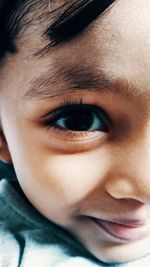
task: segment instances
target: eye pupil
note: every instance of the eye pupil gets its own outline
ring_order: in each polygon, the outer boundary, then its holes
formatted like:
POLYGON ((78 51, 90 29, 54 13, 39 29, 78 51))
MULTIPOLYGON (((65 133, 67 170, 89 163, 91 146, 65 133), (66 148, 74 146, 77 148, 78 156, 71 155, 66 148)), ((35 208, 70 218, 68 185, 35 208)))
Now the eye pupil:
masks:
POLYGON ((92 112, 91 112, 87 110, 78 111, 80 110, 72 112, 71 113, 64 117, 64 123, 67 129, 74 131, 88 131, 91 127, 93 123, 93 116, 92 112))

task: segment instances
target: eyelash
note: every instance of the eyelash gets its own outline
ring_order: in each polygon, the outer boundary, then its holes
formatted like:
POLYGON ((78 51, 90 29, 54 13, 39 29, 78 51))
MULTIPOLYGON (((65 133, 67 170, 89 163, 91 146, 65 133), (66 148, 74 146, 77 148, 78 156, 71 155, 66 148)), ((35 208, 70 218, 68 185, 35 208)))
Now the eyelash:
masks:
POLYGON ((109 117, 105 111, 101 108, 96 105, 89 104, 85 103, 84 102, 82 98, 78 99, 80 100, 62 101, 64 102, 59 105, 59 107, 54 110, 50 113, 45 116, 44 117, 43 122, 47 129, 52 131, 55 135, 59 135, 60 136, 64 135, 66 139, 75 139, 73 138, 80 139, 86 139, 94 136, 95 134, 96 133, 101 132, 105 133, 109 132, 110 125, 111 121, 109 117), (103 130, 96 130, 88 131, 90 130, 79 131, 71 130, 57 125, 58 120, 60 121, 65 115, 69 115, 69 111, 71 114, 71 112, 75 114, 75 111, 82 111, 82 113, 87 111, 92 114, 97 116, 98 119, 100 123, 100 121, 104 128, 103 130))

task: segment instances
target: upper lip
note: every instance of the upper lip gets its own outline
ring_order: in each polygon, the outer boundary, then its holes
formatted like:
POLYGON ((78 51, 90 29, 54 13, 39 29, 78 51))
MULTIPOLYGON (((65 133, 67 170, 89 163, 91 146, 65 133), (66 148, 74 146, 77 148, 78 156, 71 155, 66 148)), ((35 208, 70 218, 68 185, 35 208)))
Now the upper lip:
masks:
POLYGON ((147 220, 135 219, 123 218, 119 219, 121 218, 117 219, 104 219, 93 217, 90 218, 92 219, 98 222, 98 221, 100 222, 101 221, 109 223, 113 223, 122 225, 130 227, 140 227, 145 226, 149 224, 150 224, 150 222, 147 218, 147 220))

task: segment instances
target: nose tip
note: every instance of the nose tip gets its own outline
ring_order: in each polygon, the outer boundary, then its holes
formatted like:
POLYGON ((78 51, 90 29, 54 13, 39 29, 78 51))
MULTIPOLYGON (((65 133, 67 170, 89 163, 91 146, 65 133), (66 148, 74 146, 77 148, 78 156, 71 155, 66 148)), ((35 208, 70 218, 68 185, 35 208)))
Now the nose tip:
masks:
POLYGON ((150 183, 145 185, 144 183, 141 183, 141 181, 134 180, 133 178, 128 178, 116 177, 112 179, 111 179, 106 183, 105 188, 108 194, 112 197, 116 199, 125 199, 133 203, 139 202, 145 204, 150 204, 150 183))

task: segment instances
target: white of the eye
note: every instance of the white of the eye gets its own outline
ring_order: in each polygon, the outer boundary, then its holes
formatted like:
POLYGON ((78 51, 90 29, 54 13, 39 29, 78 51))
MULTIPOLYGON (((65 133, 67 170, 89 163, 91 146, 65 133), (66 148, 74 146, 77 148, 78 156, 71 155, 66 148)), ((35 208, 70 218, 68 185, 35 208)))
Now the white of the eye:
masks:
POLYGON ((61 120, 60 118, 57 122, 57 125, 62 126, 60 127, 66 128, 65 123, 65 119, 63 117, 61 120))
POLYGON ((94 120, 93 118, 93 124, 89 130, 97 130, 102 127, 101 119, 94 113, 93 112, 93 116, 94 120))

